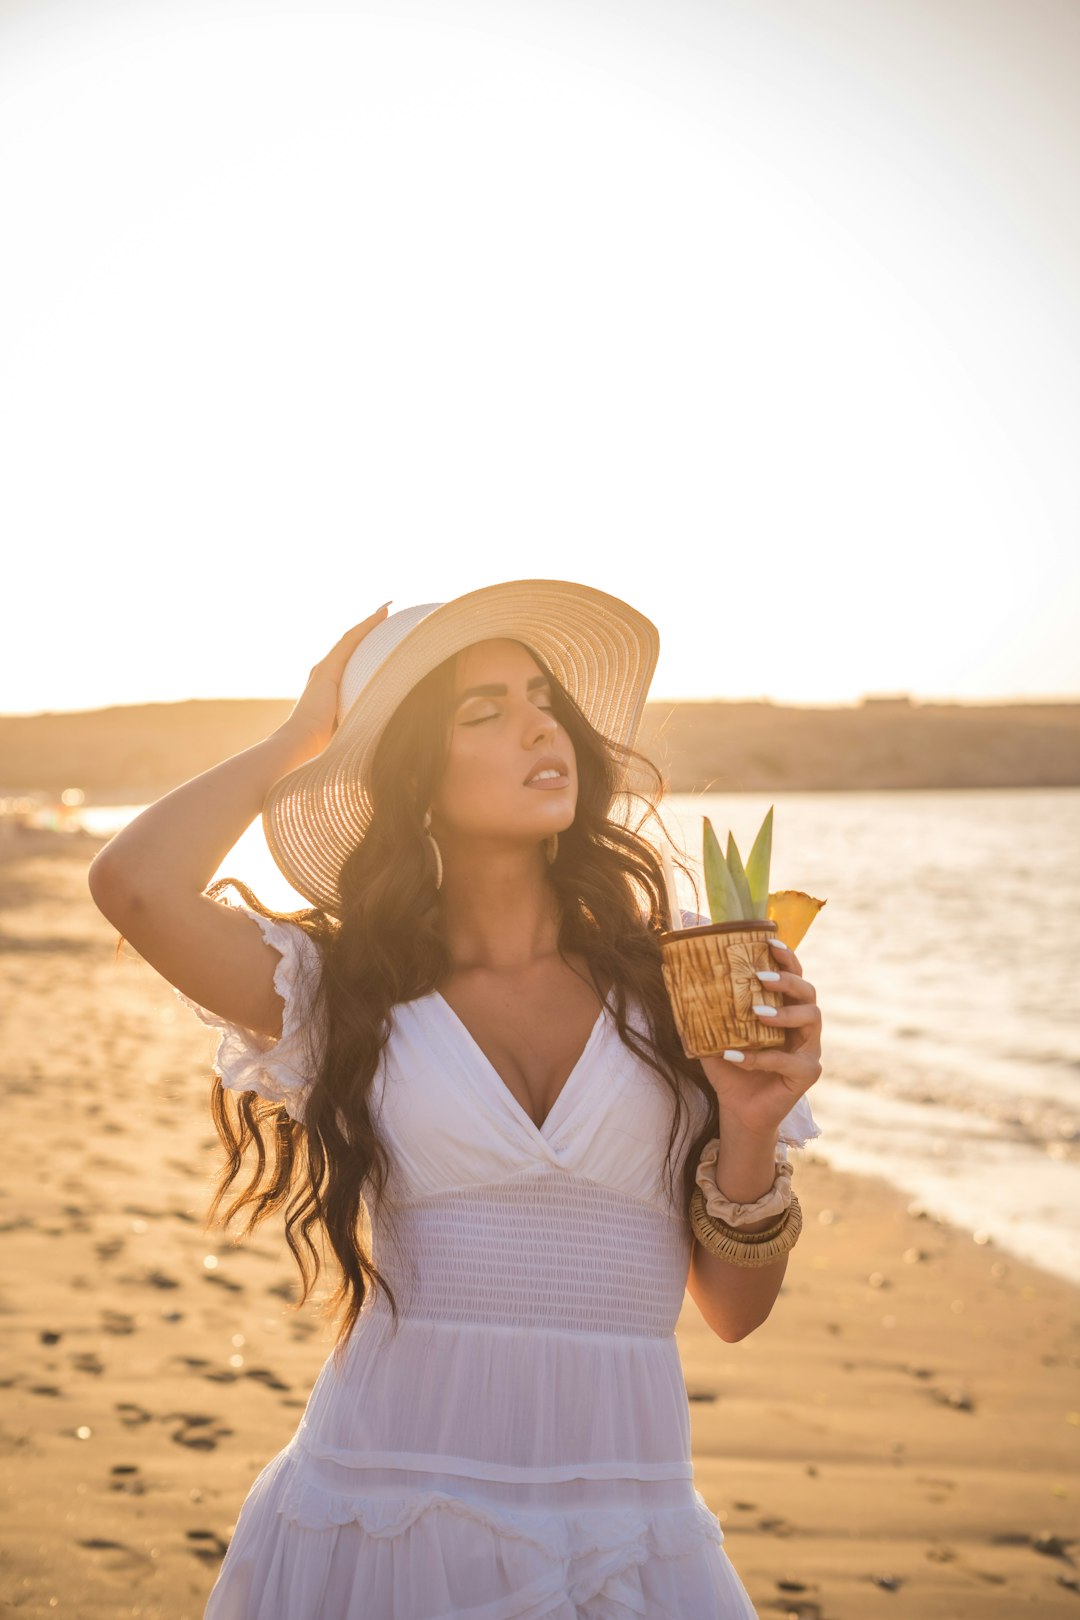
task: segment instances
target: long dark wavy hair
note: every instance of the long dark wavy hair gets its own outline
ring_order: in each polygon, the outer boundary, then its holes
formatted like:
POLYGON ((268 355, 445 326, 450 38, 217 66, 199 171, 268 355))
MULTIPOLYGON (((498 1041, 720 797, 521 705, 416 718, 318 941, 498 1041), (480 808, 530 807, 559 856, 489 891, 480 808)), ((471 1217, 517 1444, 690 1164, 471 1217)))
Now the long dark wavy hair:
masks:
MULTIPOLYGON (((374 755, 368 786, 373 812, 367 833, 342 866, 340 919, 317 907, 293 912, 270 911, 239 878, 221 877, 204 891, 214 900, 231 886, 260 914, 297 925, 319 944, 323 969, 310 1011, 323 1033, 323 1059, 306 1098, 303 1123, 290 1118, 283 1106, 250 1092, 228 1093, 215 1075, 210 1110, 227 1157, 204 1227, 223 1229, 244 1209, 249 1211, 244 1237, 286 1202, 285 1235, 304 1287, 295 1309, 304 1305, 320 1273, 320 1255, 309 1235, 314 1228, 329 1241, 342 1275, 325 1308, 331 1319, 344 1307, 334 1352, 342 1353, 369 1292, 384 1289, 395 1323, 399 1312, 391 1283, 377 1268, 364 1238, 364 1223, 383 1198, 391 1165, 369 1109, 370 1095, 394 1006, 433 992, 452 968, 442 931, 432 852, 422 821, 438 786, 451 746, 456 654, 418 681, 391 716, 374 755), (255 1160, 250 1181, 215 1221, 250 1148, 255 1160)), ((667 1185, 675 1198, 676 1148, 688 1116, 679 1076, 706 1099, 708 1119, 685 1153, 678 1197, 688 1207, 700 1150, 719 1130, 718 1102, 699 1061, 683 1053, 661 972, 660 932, 671 926, 663 871, 654 847, 638 830, 650 818, 668 835, 658 811, 665 783, 655 765, 642 754, 602 737, 530 647, 526 649, 551 680, 552 710, 574 744, 579 784, 574 823, 559 834, 556 860, 546 869, 560 908, 558 953, 584 956, 595 981, 609 982, 620 1039, 669 1087, 675 1103, 667 1150, 667 1185), (651 1040, 626 1024, 630 996, 645 1010, 651 1040)), ((694 885, 693 873, 680 851, 674 861, 694 885)))

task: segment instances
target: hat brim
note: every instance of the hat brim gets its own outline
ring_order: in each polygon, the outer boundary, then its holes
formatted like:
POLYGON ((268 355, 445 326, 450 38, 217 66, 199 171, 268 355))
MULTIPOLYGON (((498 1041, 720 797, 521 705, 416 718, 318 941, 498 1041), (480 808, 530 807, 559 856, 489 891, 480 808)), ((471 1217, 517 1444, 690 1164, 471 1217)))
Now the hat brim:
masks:
POLYGON ((600 734, 620 746, 633 745, 659 653, 659 634, 653 623, 623 600, 589 586, 561 580, 518 580, 484 587, 442 604, 422 604, 388 616, 363 638, 350 658, 339 684, 338 728, 322 753, 274 782, 263 805, 262 822, 271 855, 291 886, 311 903, 338 917, 343 904, 337 880, 345 860, 366 833, 373 812, 366 786, 369 767, 384 728, 407 693, 439 663, 476 641, 504 637, 522 641, 534 650, 600 734))

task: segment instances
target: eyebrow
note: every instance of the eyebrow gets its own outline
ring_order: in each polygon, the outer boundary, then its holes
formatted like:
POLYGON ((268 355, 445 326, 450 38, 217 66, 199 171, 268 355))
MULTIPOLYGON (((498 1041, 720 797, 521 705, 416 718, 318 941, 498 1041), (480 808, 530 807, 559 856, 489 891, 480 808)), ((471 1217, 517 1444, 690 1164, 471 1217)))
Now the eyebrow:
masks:
MULTIPOLYGON (((468 688, 458 697, 456 706, 460 707, 468 698, 475 696, 487 696, 492 697, 508 695, 508 688, 506 684, 487 684, 468 688)), ((541 675, 530 678, 525 689, 531 691, 543 686, 550 686, 550 681, 548 677, 541 675)))

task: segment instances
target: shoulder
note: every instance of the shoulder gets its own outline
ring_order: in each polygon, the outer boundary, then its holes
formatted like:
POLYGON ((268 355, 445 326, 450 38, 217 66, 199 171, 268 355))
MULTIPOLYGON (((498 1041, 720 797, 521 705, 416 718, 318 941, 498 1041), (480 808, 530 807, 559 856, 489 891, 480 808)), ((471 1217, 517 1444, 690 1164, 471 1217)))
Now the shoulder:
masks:
POLYGON ((257 1034, 219 1016, 176 989, 174 993, 201 1021, 221 1032, 213 1064, 226 1089, 255 1092, 260 1096, 284 1104, 291 1117, 302 1121, 306 1095, 318 1071, 324 1047, 320 1031, 315 1027, 314 1006, 322 972, 323 952, 320 943, 298 923, 265 915, 247 905, 236 903, 233 907, 249 917, 279 956, 272 983, 283 1004, 282 1032, 277 1041, 257 1034))

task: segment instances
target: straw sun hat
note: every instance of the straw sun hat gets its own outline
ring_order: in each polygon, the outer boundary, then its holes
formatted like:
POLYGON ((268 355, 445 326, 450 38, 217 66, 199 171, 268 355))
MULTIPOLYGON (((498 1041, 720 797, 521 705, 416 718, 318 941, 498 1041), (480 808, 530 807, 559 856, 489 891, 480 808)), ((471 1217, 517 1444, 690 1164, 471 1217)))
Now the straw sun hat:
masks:
POLYGON ((566 580, 514 580, 478 589, 450 601, 407 607, 387 616, 362 639, 347 662, 339 684, 336 732, 322 752, 272 785, 263 806, 262 820, 271 855, 291 886, 313 904, 340 917, 342 904, 338 881, 343 862, 365 835, 373 813, 366 786, 372 758, 387 723, 410 689, 443 660, 476 641, 510 637, 527 645, 565 688, 597 731, 616 744, 632 746, 660 649, 656 626, 627 603, 598 589, 566 580))

